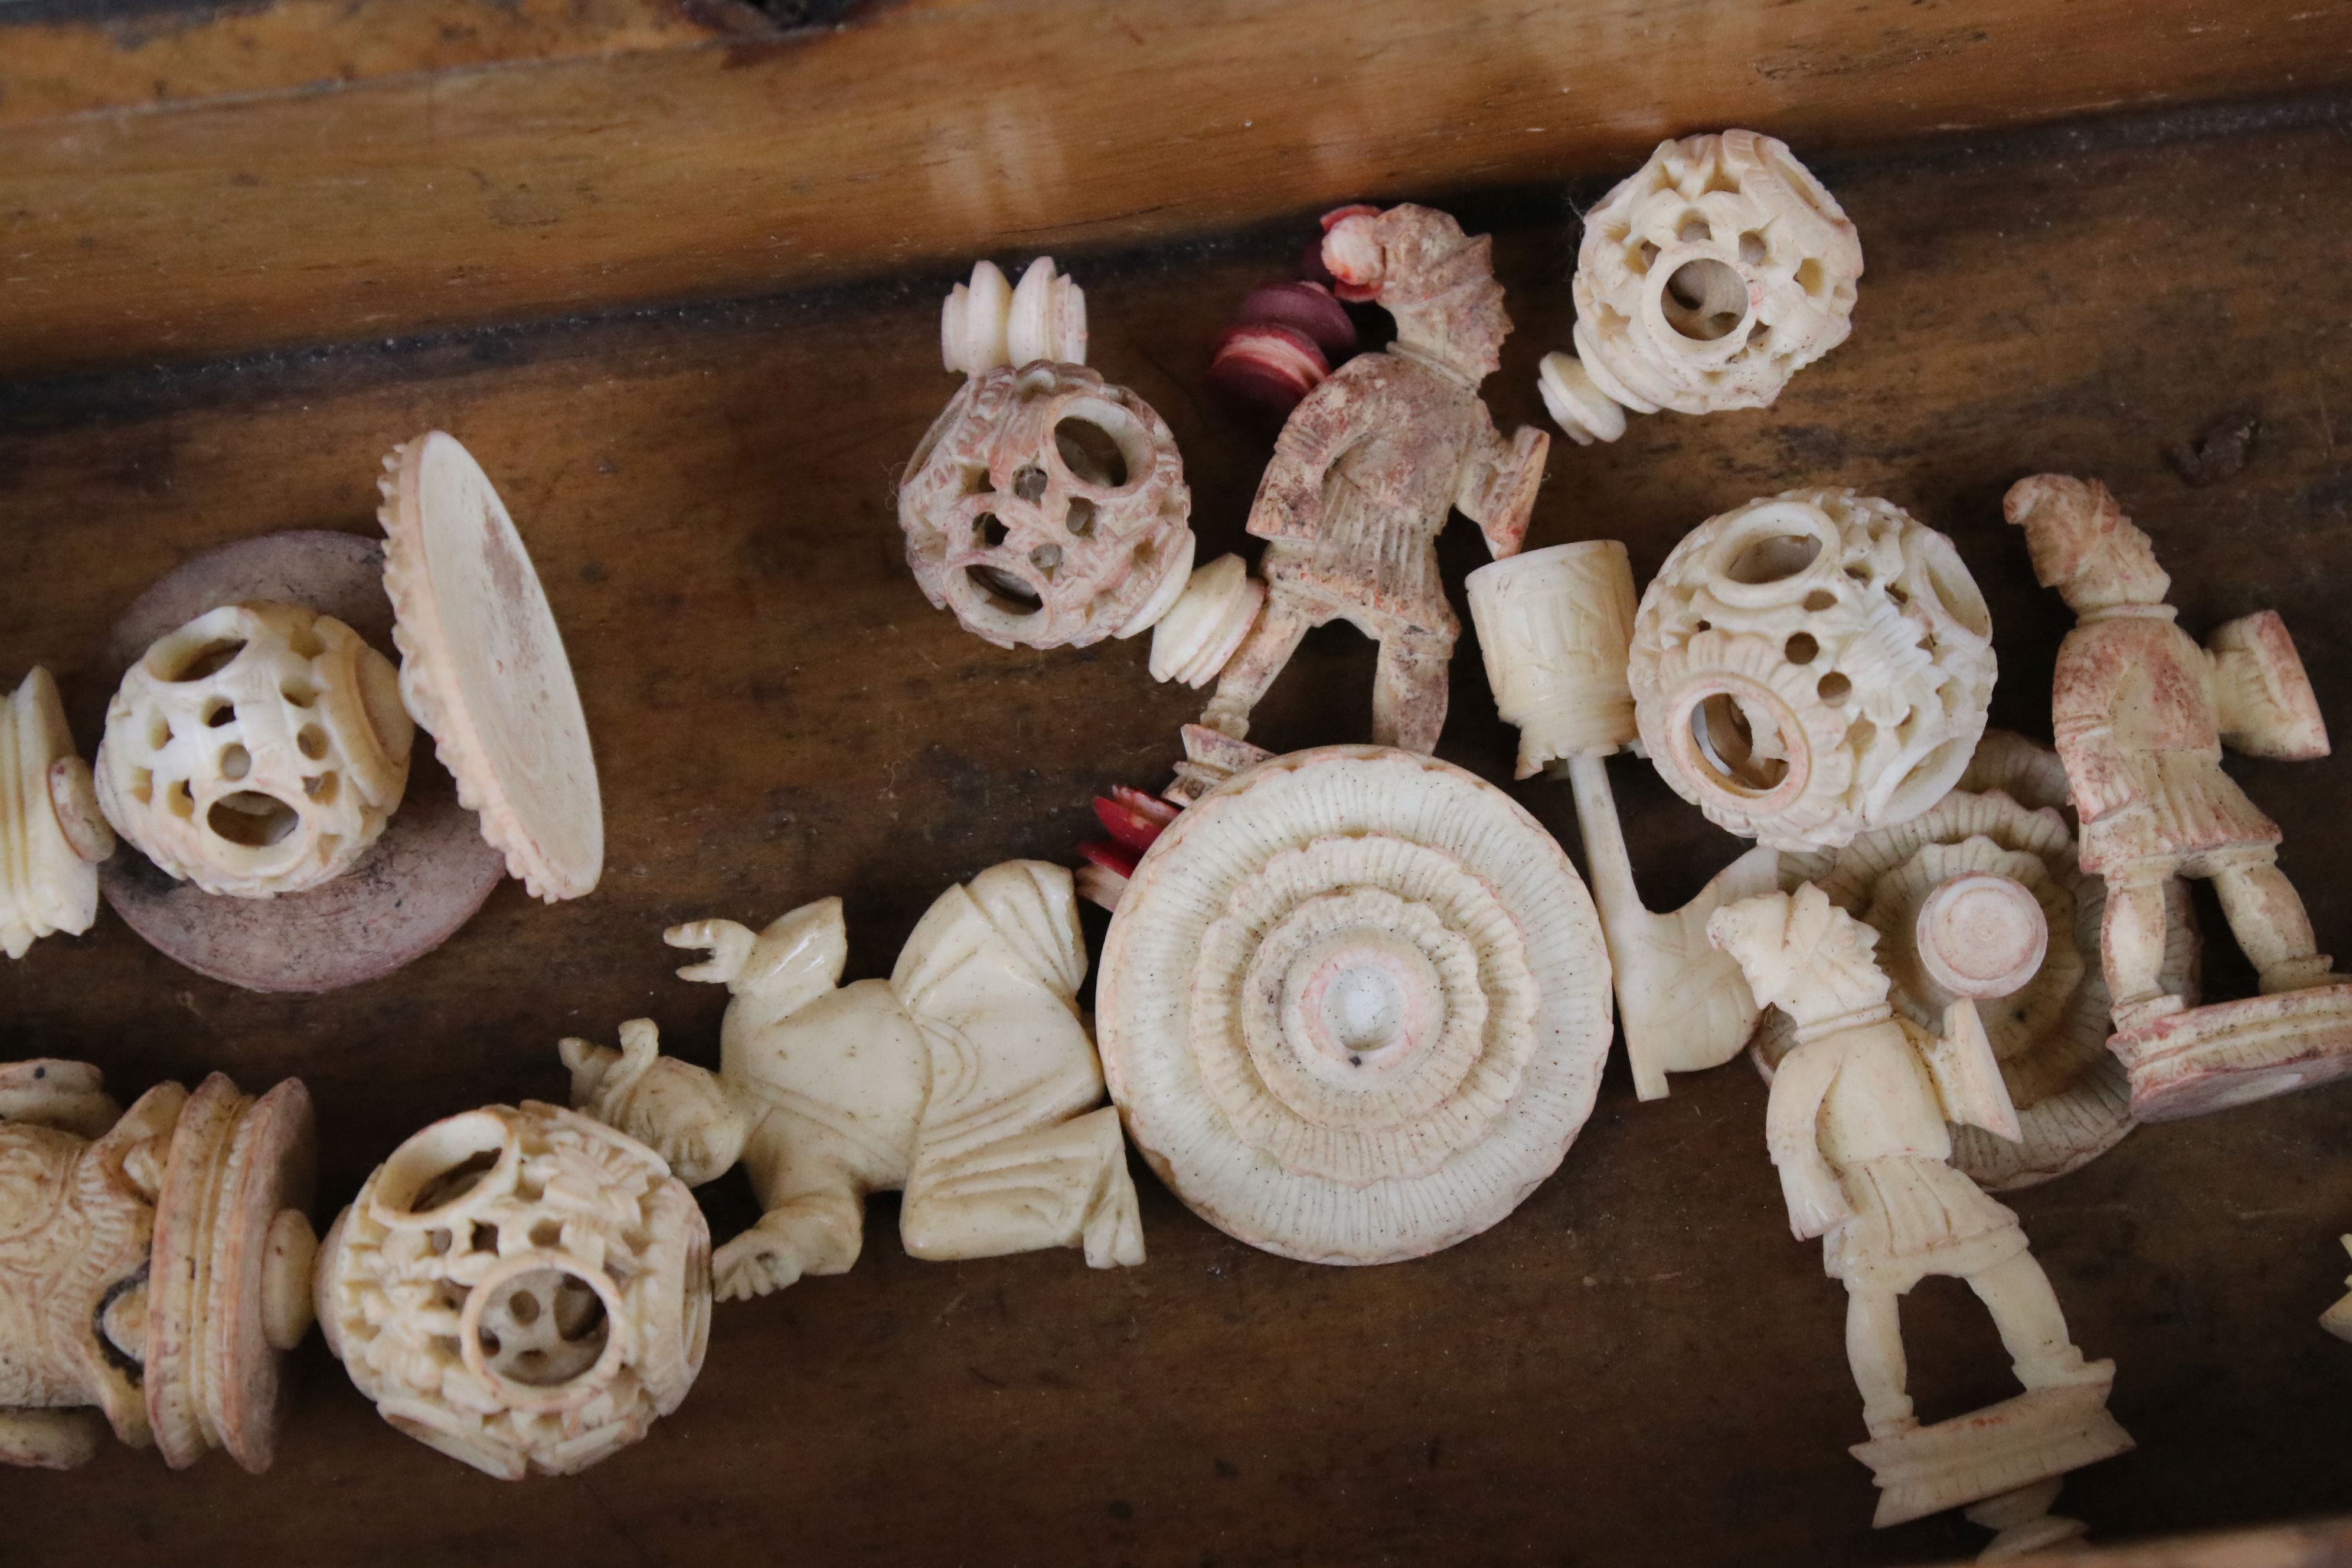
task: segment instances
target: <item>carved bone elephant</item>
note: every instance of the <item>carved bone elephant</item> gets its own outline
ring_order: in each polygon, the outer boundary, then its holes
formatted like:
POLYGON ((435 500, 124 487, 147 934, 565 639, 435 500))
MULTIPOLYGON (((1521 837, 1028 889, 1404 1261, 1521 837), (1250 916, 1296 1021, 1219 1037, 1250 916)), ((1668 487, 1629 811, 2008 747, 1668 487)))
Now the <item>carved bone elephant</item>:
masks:
POLYGON ((719 1073, 660 1056, 650 1020, 624 1023, 621 1051, 572 1038, 562 1042, 575 1105, 652 1145, 690 1185, 710 1181, 741 1160, 765 1214, 713 1256, 716 1291, 721 1299, 743 1299, 851 1267, 860 1251, 866 1195, 902 1189, 901 1238, 911 1256, 942 1260, 1080 1245, 1092 1268, 1140 1264, 1145 1258, 1139 1215, 1116 1110, 1098 1106, 1105 1091, 1098 1058, 1073 999, 1086 968, 1069 871, 1037 861, 1009 861, 941 894, 909 937, 890 978, 839 986, 847 945, 841 900, 826 898, 785 914, 758 934, 731 921, 698 921, 665 932, 671 946, 709 950, 709 961, 680 970, 682 978, 726 984, 734 996, 723 1021, 719 1073))

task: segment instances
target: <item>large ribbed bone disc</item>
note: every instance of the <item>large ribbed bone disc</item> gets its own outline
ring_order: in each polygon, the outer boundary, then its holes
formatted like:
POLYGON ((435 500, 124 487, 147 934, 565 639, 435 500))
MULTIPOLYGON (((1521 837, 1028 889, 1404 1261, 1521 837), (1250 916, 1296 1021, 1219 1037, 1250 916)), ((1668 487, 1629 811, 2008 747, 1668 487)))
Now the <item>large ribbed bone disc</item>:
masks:
POLYGON ((457 780, 461 800, 479 815, 482 832, 533 895, 550 900, 583 896, 597 884, 603 860, 602 802, 583 708, 551 609, 507 509, 478 463, 456 439, 436 430, 398 447, 386 459, 380 519, 388 538, 385 584, 396 614, 394 636, 403 656, 401 691, 411 714, 436 738, 437 755, 457 780))
POLYGON ((1340 746, 1281 756, 1235 777, 1185 811, 1144 857, 1119 903, 1102 956, 1097 1020, 1107 1079, 1134 1139, 1160 1177, 1198 1214, 1231 1235, 1277 1254, 1321 1263, 1376 1263, 1423 1256, 1475 1235, 1507 1215, 1558 1164, 1591 1111, 1611 1035, 1610 973, 1599 922, 1587 891, 1555 839, 1497 788, 1451 764, 1382 747, 1340 746))

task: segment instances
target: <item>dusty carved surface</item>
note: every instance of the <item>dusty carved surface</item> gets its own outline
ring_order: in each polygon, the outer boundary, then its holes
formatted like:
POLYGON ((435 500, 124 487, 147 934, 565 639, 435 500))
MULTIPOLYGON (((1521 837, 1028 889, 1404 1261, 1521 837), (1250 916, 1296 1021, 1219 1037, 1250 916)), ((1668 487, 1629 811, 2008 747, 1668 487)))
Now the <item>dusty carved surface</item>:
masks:
POLYGON ((37 665, 0 704, 0 954, 21 959, 37 939, 61 931, 79 935, 97 918, 98 864, 114 850, 114 838, 100 809, 90 769, 75 746, 52 675, 37 665))
POLYGON ((593 1120, 556 1107, 527 1101, 519 1108, 493 1106, 443 1120, 415 1133, 372 1174, 324 1238, 316 1270, 317 1312, 330 1347, 388 1423, 424 1443, 500 1479, 582 1470, 637 1440, 685 1397, 704 1361, 710 1304, 709 1229, 687 1190, 655 1152, 593 1120))
MULTIPOLYGON (((1615 1064, 1560 1171, 1485 1236, 1407 1266, 1333 1270, 1272 1258, 1202 1224, 1137 1162, 1149 1265, 1095 1275, 1071 1253, 930 1264, 903 1256, 891 1198, 869 1205, 866 1252, 850 1273, 715 1312, 706 1373, 647 1439, 584 1475, 498 1487, 388 1427, 313 1336, 273 1471, 257 1482, 216 1458, 175 1477, 113 1442, 74 1473, 0 1471, 0 1507, 26 1561, 248 1563, 559 1556, 583 1567, 716 1556, 878 1565, 945 1561, 1383 1562, 1908 1564, 1972 1555, 1985 1532, 1950 1513, 1875 1533, 1834 1283, 1787 1233, 1760 1136, 1766 1086, 1736 1063, 1643 1104, 1615 1064)), ((322 1219, 415 1129, 471 1104, 565 1098, 551 1041, 656 1016, 667 1054, 716 1068, 726 988, 681 981, 655 931, 709 912, 752 921, 838 892, 851 935, 844 979, 880 978, 940 889, 1011 855, 1067 862, 1107 784, 1160 785, 1204 695, 1149 679, 1145 638, 1050 654, 990 647, 924 602, 908 578, 890 486, 949 387, 937 364, 940 299, 970 258, 913 285, 0 394, 0 669, 50 665, 86 757, 112 687, 95 653, 131 599, 184 557, 247 533, 311 526, 372 536, 375 497, 352 459, 437 423, 494 465, 557 612, 603 765, 610 870, 593 897, 548 909, 505 882, 459 936, 389 983, 307 998, 247 994, 188 974, 110 918, 4 967, 0 1029, 15 1055, 95 1056, 121 1096, 224 1066, 253 1085, 299 1072, 320 1113, 322 1219)), ((2324 637, 2352 570, 2344 465, 2347 368, 2311 322, 2352 319, 2328 212, 2352 209, 2340 125, 2289 105, 2262 118, 2077 132, 1861 158, 1784 130, 1868 237, 1871 269, 1851 338, 1761 411, 1639 420, 1613 447, 1555 451, 1526 543, 1619 538, 1639 584, 1696 521, 1789 484, 1841 483, 1891 499, 1952 536, 1991 606, 2002 661, 1991 721, 2047 742, 2051 668, 2072 615, 2037 584, 2000 493, 2032 470, 2099 474, 2155 540, 2191 630, 2273 607, 2296 632, 2325 713, 2341 733, 2352 651, 2324 637), (2246 468, 2206 489, 2185 487, 2163 454, 2252 400, 2264 416, 2246 468)), ((2086 1168, 2000 1200, 2021 1215, 2083 1345, 2122 1367, 2113 1408, 2140 1448, 2071 1478, 2062 1506, 2107 1543, 2309 1516, 2341 1504, 2352 1352, 2312 1321, 2344 1289, 2350 1089, 2332 1087, 2134 1134, 2086 1168)), ((1161 410, 1184 451, 1203 559, 1235 550, 1266 451, 1198 399, 1199 374, 1236 300, 1292 266, 1318 207, 1305 199, 1276 231, 1202 249, 1089 260, 1090 361, 1161 410)), ((1456 207, 1495 247, 1517 331, 1486 395, 1503 426, 1541 421, 1534 363, 1571 331, 1575 224, 1546 197, 1456 207)), ((2225 764, 2272 819, 2326 948, 2352 940, 2352 879, 2341 817, 2352 758, 2225 764)), ((1647 906, 1677 909, 1744 850, 1632 757, 1608 763, 1647 906)), ((2013 1391, 1986 1314, 1960 1286, 1931 1279, 1904 1300, 1912 1384, 1931 1419, 2013 1391)), ((1253 716, 1253 738, 1281 751, 1362 739, 1373 647, 1339 627, 1310 637, 1253 716)), ((1440 755, 1498 783, 1574 851, 1575 808, 1563 783, 1512 780, 1517 744, 1465 642, 1440 755)), ((1936 70, 1983 86, 1986 53, 1931 6, 1892 19, 1908 48, 1949 37, 1956 53, 1874 75, 1774 78, 1828 114, 1936 70)), ((2255 981, 2204 903, 2210 994, 2251 994, 2255 981)), ((723 1238, 759 1216, 733 1177, 697 1193, 723 1238)), ((1488 552, 1460 522, 1438 542, 1449 598, 1488 552)), ((1691 60, 1643 46, 1643 80, 1684 92, 1691 60)), ((2055 68, 2137 73, 2145 54, 2088 52, 2055 68)), ((1738 40, 1740 64, 1802 55, 1771 32, 1738 40)), ((1558 112, 1557 73, 1590 63, 1564 47, 1533 65, 1558 112)), ((1311 58, 1375 46, 1320 30, 1311 58)), ((2060 7, 2069 36, 2125 41, 2060 7)), ((1426 78, 1391 45, 1380 68, 1426 78)))
POLYGON ((342 622, 298 604, 245 603, 211 609, 160 638, 131 666, 111 702, 96 763, 98 802, 117 831, 161 870, 212 894, 251 899, 307 891, 343 875, 373 846, 405 792, 414 730, 393 664, 342 622))
POLYGON ((1890 502, 1847 489, 1813 489, 1759 500, 1707 520, 1678 544, 1646 589, 1634 621, 1629 679, 1644 749, 1670 784, 1722 826, 1782 850, 1836 847, 1866 828, 1900 824, 1933 805, 1961 774, 1983 730, 1995 671, 1991 613, 1952 541, 1890 502))
POLYGON ((574 1037, 562 1043, 575 1104, 661 1152, 688 1184, 703 1184, 741 1162, 765 1212, 756 1225, 719 1247, 712 1266, 721 1299, 747 1299, 850 1268, 862 1249, 866 1197, 877 1191, 901 1191, 900 1236, 909 1256, 945 1260, 1075 1246, 1095 1268, 1141 1265, 1145 1244, 1116 1112, 1102 1105, 1102 1073, 1074 997, 1087 969, 1070 872, 1041 862, 1013 860, 940 895, 903 948, 889 980, 839 985, 848 946, 841 900, 826 899, 781 916, 759 933, 731 921, 706 920, 669 928, 667 944, 709 953, 680 975, 729 987, 719 1074, 659 1053, 651 1020, 623 1023, 620 1051, 574 1037))

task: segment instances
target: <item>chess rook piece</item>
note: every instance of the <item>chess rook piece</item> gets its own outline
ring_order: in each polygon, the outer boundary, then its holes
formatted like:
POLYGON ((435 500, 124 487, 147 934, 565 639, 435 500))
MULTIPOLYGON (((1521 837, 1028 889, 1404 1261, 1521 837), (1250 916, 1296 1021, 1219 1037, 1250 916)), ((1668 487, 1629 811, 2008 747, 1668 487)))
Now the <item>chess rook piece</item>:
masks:
POLYGON ((1433 541, 1456 508, 1477 522, 1496 559, 1517 553, 1542 475, 1549 437, 1525 427, 1507 441, 1496 431, 1476 388, 1497 367, 1500 345, 1510 331, 1486 237, 1468 237, 1448 215, 1408 204, 1379 213, 1354 211, 1329 226, 1322 253, 1335 278, 1390 310, 1399 334, 1387 352, 1353 358, 1306 396, 1285 424, 1249 516, 1248 531, 1269 542, 1261 563, 1268 596, 1246 638, 1226 664, 1202 723, 1238 740, 1247 736, 1250 714, 1312 626, 1344 618, 1380 643, 1372 730, 1376 742, 1426 754, 1433 750, 1446 715, 1446 671, 1459 627, 1442 588, 1433 541))
MULTIPOLYGON (((1877 933, 1811 885, 1759 896, 1717 911, 1707 935, 1741 965, 1759 1001, 1790 1015, 1798 1037, 1772 1079, 1766 1137, 1796 1236, 1823 1237, 1826 1268, 1848 1289, 1847 1351, 1872 1440, 1853 1449, 1874 1471, 1883 1493, 1874 1523, 1884 1526, 2003 1496, 2131 1447, 2131 1440, 2105 1410, 2114 1363, 2086 1362, 2070 1337, 2059 1303, 2014 1215, 1951 1167, 1947 1118, 1992 1129, 2016 1117, 1981 1034, 1937 1039, 1894 1016, 1888 978, 1874 960, 1877 933), (1992 1406, 1927 1427, 1914 1417, 1897 1309, 1899 1298, 1929 1274, 1963 1279, 1990 1312, 2025 1393, 1992 1406)), ((2035 1510, 2000 1510, 1998 1529, 2038 1531, 2053 1492, 2035 1510)))
POLYGON ((2276 863, 2281 831, 2221 768, 2224 745, 2257 756, 2305 760, 2328 754, 2325 727, 2291 639, 2275 612, 2263 612, 2224 625, 2202 648, 2179 626, 2150 542, 2099 482, 2042 474, 2018 482, 2004 499, 2006 518, 2024 530, 2038 580, 2061 593, 2078 620, 2060 649, 2053 687, 2053 731, 2082 824, 2082 864, 2107 883, 2101 952, 2117 1031, 2110 1045, 2131 1072, 2134 1113, 2142 1120, 2173 1119, 2240 1104, 2352 1072, 2352 988, 2319 951, 2302 900, 2276 863), (2235 937, 2260 974, 2260 996, 2196 1007, 2162 973, 2176 877, 2210 878, 2235 937))

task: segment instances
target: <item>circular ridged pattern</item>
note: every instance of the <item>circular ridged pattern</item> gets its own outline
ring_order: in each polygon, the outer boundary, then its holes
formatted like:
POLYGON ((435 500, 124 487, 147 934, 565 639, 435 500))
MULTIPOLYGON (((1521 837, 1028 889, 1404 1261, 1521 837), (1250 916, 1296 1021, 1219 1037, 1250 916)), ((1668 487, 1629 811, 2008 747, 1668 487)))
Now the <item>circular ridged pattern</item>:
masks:
MULTIPOLYGON (((2032 977, 2010 994, 1978 1003, 1979 1013, 2019 1115, 2023 1137, 2014 1143, 1977 1127, 1954 1125, 1952 1163, 1990 1192, 2021 1190, 2078 1168, 2117 1143, 2133 1127, 2126 1073, 2105 1044, 2112 1029, 2097 945, 2105 890, 2100 878, 2081 872, 2068 820, 2053 804, 2030 809, 2009 792, 2032 802, 2049 802, 2052 754, 2011 734, 1990 734, 1965 775, 1973 790, 1954 792, 1913 821, 1861 835, 1839 850, 1781 858, 1783 889, 1812 881, 1838 906, 1863 919, 1879 932, 1877 957, 1892 983, 1891 1000, 1900 1016, 1924 1029, 1939 1029, 1950 994, 1935 982, 1916 946, 1917 912, 1938 886, 1974 871, 2006 877, 2032 895, 2048 927, 2048 948, 2032 977)), ((1759 1023, 1750 1057, 1768 1079, 1795 1040, 1786 1015, 1768 1007, 1759 1023)), ((2184 977, 2194 962, 2194 927, 2182 921, 2166 971, 2184 977)))
POLYGON ((436 430, 400 447, 385 458, 379 520, 386 533, 385 588, 395 611, 394 637, 403 657, 399 689, 411 713, 436 740, 436 753, 456 780, 461 803, 479 815, 482 836, 506 856, 509 870, 537 897, 550 901, 583 896, 597 884, 604 854, 600 789, 583 710, 551 608, 506 507, 474 458, 454 438, 436 430))
POLYGON ((1333 747, 1276 759, 1234 778, 1182 814, 1144 857, 1123 896, 1105 947, 1097 1018, 1107 1078, 1135 1140, 1163 1179, 1203 1218, 1256 1247, 1308 1261, 1365 1264, 1422 1256, 1471 1237, 1506 1216, 1558 1163, 1590 1112, 1611 1033, 1608 963, 1591 899, 1555 840, 1498 789, 1452 765, 1382 747, 1333 747))

